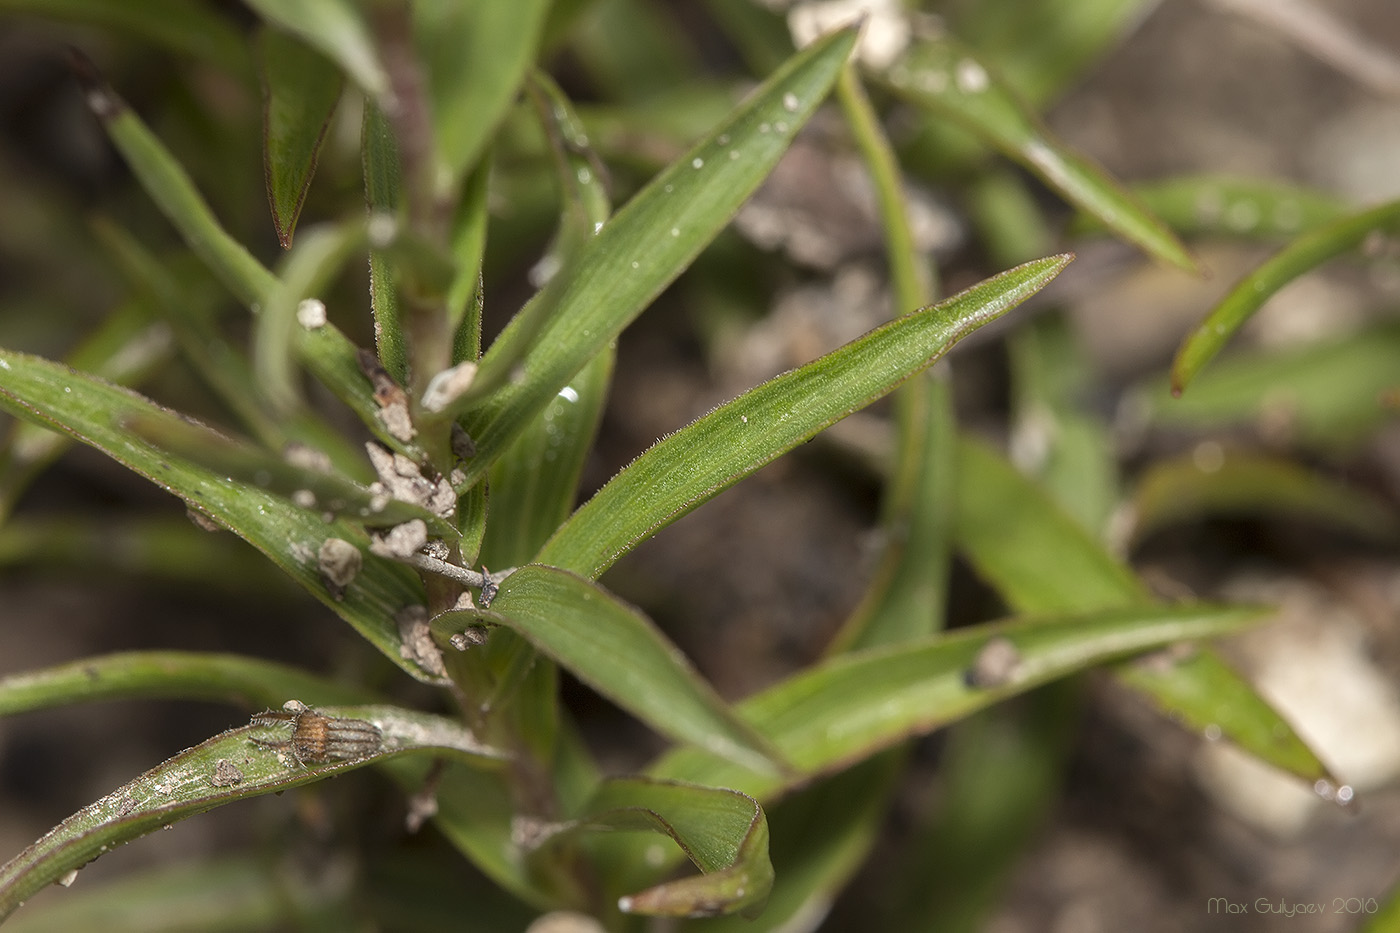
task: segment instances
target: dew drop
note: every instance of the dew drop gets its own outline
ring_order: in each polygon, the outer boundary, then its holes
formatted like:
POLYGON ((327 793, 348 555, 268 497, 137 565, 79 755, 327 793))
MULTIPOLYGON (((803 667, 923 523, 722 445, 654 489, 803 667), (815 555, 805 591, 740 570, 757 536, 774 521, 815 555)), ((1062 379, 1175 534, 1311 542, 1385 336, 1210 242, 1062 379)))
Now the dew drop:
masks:
POLYGON ((673 237, 678 237, 680 232, 678 227, 672 227, 669 234, 673 237))
POLYGON ((1203 733, 1206 740, 1212 742, 1216 742, 1220 740, 1223 734, 1221 728, 1218 724, 1212 723, 1204 727, 1203 733))
POLYGON ((697 157, 692 160, 691 164, 694 169, 701 169, 704 165, 704 161, 701 157, 697 157))
POLYGON ((579 401, 579 395, 576 389, 571 386, 565 386, 558 391, 558 396, 571 403, 575 403, 579 401))
POLYGON ((741 155, 740 151, 736 149, 729 150, 728 156, 731 161, 738 160, 741 155))
POLYGON ((730 136, 727 134, 722 134, 718 136, 716 141, 719 146, 723 146, 728 144, 730 140, 730 136))
POLYGON ((673 184, 666 184, 663 189, 663 192, 668 194, 673 192, 673 184))
POLYGON ((631 268, 636 269, 640 269, 640 263, 635 260, 631 262, 631 268))
POLYGON ((1226 211, 1225 222, 1228 227, 1236 231, 1246 231, 1255 227, 1260 218, 1260 212, 1256 204, 1248 200, 1240 200, 1230 206, 1226 211))
POLYGON ((578 169, 577 174, 577 178, 580 184, 586 185, 591 183, 592 179, 592 175, 591 171, 586 165, 578 169))
POLYGON ((782 102, 784 109, 790 113, 796 113, 799 107, 799 100, 794 93, 790 92, 784 94, 782 102))
POLYGON ((779 133, 785 133, 788 129, 788 124, 784 121, 777 121, 774 126, 774 129, 779 133))
POLYGON ((767 122, 760 123, 759 130, 760 134, 765 134, 769 133, 771 129, 771 125, 767 122))

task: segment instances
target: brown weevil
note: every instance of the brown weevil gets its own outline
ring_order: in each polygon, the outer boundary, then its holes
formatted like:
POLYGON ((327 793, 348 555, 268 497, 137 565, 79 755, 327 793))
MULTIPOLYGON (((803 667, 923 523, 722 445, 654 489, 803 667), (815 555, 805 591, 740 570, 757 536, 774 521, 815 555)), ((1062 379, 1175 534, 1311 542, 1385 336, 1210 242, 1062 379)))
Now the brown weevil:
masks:
POLYGON ((287 753, 300 765, 359 759, 375 754, 382 749, 382 733, 378 727, 366 720, 328 716, 296 700, 288 700, 280 711, 270 710, 252 715, 252 725, 273 726, 289 722, 293 728, 289 738, 278 740, 251 738, 255 744, 287 753))

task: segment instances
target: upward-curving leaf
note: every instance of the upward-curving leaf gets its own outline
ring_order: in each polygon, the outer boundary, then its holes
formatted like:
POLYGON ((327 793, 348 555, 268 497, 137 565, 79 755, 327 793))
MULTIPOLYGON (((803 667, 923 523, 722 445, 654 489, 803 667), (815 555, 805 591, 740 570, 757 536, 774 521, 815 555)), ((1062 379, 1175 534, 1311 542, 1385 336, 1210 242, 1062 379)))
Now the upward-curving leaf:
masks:
POLYGON ((653 446, 574 513, 545 546, 537 560, 595 578, 639 541, 841 418, 871 403, 937 359, 958 339, 1025 300, 1058 274, 1073 258, 1063 254, 1025 264, 975 286, 946 301, 887 324, 809 364, 774 379, 728 403, 653 446))

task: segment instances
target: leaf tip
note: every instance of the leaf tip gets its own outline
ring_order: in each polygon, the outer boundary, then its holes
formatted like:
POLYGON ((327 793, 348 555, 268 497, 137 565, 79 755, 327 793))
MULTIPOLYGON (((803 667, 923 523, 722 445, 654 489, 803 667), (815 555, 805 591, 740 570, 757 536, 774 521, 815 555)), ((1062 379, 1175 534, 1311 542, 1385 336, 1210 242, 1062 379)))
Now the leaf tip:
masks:
POLYGON ((107 83, 96 66, 88 56, 75 46, 69 46, 67 50, 68 64, 82 90, 86 104, 96 117, 105 123, 115 118, 125 111, 126 105, 107 83))

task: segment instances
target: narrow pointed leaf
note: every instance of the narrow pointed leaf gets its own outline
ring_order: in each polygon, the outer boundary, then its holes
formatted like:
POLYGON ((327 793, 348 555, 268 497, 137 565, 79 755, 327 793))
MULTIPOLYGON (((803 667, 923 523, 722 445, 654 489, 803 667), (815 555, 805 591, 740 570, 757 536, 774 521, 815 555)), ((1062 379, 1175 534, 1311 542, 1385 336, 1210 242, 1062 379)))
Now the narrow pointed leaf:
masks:
MULTIPOLYGON (((588 580, 555 568, 532 564, 511 574, 502 584, 489 609, 460 610, 453 614, 467 623, 480 619, 509 627, 591 687, 667 737, 697 745, 758 770, 774 770, 779 766, 767 741, 741 721, 696 672, 681 652, 642 614, 588 580)), ((435 628, 443 623, 444 614, 434 620, 435 628)))
POLYGON ((342 519, 328 524, 318 512, 307 511, 254 486, 229 482, 226 477, 194 465, 133 435, 124 425, 131 422, 187 424, 176 415, 131 392, 34 356, 0 350, 0 408, 53 426, 98 449, 183 499, 186 503, 247 540, 332 609, 401 668, 421 679, 436 679, 400 654, 400 637, 392 616, 403 607, 424 602, 420 584, 406 568, 366 554, 362 568, 337 601, 320 575, 317 553, 328 537, 363 541, 363 532, 342 519))
POLYGON ((1068 264, 1070 256, 1056 256, 1023 265, 979 284, 946 301, 883 326, 808 365, 778 377, 728 403, 658 443, 606 485, 562 526, 536 558, 594 578, 643 538, 841 418, 869 404, 936 360, 958 339, 1032 295, 1068 264))
POLYGON ((918 40, 888 71, 887 78, 894 91, 941 116, 947 117, 1028 168, 1071 203, 1100 219, 1110 229, 1158 259, 1195 273, 1197 264, 1169 228, 1145 210, 1122 185, 1100 168, 1053 137, 1036 116, 991 71, 970 52, 947 38, 918 40))
POLYGON ((483 356, 480 378, 489 382, 492 372, 508 376, 519 367, 521 374, 471 410, 463 422, 478 446, 478 454, 467 469, 469 481, 479 477, 532 416, 542 409, 583 365, 607 345, 667 286, 724 227, 741 204, 762 181, 824 97, 854 43, 854 32, 846 29, 820 41, 792 59, 694 149, 648 184, 580 251, 576 262, 560 272, 522 315, 515 319, 483 356))
MULTIPOLYGON (((1020 618, 955 631, 898 646, 842 655, 825 661, 737 705, 737 711, 765 734, 804 775, 832 772, 912 736, 924 734, 1033 687, 1101 663, 1179 641, 1213 637, 1238 630, 1262 614, 1255 608, 1202 606, 1138 607, 1074 615, 1020 618), (971 686, 969 673, 992 639, 1005 640, 1014 650, 1014 673, 1003 682, 987 687, 971 686)), ((739 789, 766 801, 788 786, 780 776, 764 776, 695 749, 679 749, 662 758, 649 772, 655 776, 739 789)))
POLYGON ((1171 378, 1172 392, 1179 395, 1201 370, 1267 299, 1288 283, 1330 259, 1359 247, 1375 237, 1400 232, 1400 201, 1394 201, 1328 224, 1298 238, 1240 281, 1216 306, 1182 344, 1173 363, 1171 378))
POLYGON ((439 173, 436 183, 440 195, 454 192, 467 172, 477 165, 535 59, 544 19, 550 4, 544 0, 514 0, 510 2, 461 2, 457 0, 419 0, 413 7, 416 41, 427 76, 439 173))
POLYGON ((1394 511, 1385 503, 1361 489, 1350 487, 1291 460, 1239 451, 1227 452, 1220 463, 1203 468, 1192 455, 1155 463, 1141 477, 1130 503, 1133 512, 1132 541, 1140 541, 1162 527, 1219 515, 1259 514, 1309 519, 1370 538, 1385 540, 1400 531, 1394 511))
POLYGON ((502 754, 481 744, 471 733, 452 720, 388 706, 327 707, 318 711, 326 716, 372 724, 381 734, 376 750, 366 747, 359 758, 293 761, 289 752, 259 745, 253 740, 284 741, 289 737, 275 726, 253 724, 232 729, 178 754, 72 816, 0 868, 0 921, 20 906, 28 896, 115 847, 177 821, 237 800, 286 790, 400 755, 423 752, 486 763, 502 754))
POLYGON ((1149 657, 1119 666, 1115 672, 1121 682, 1148 695, 1176 720, 1200 732, 1216 730, 1263 760, 1310 783, 1333 779, 1326 767, 1291 728, 1278 729, 1273 725, 1278 715, 1259 694, 1215 652, 1197 651, 1185 657, 1149 657))
POLYGON ((248 4, 268 22, 295 35, 336 63, 370 96, 383 105, 388 103, 391 93, 389 78, 379 58, 368 26, 363 19, 358 5, 347 0, 248 0, 248 4))
POLYGON ((364 689, 343 685, 288 665, 230 654, 169 651, 148 651, 111 654, 0 677, 0 715, 86 702, 137 697, 218 700, 253 708, 277 706, 292 696, 312 705, 362 703, 372 699, 364 689))
POLYGON ((340 71, 321 55, 283 32, 266 28, 258 35, 264 98, 264 167, 270 207, 277 236, 283 248, 289 248, 309 185, 316 169, 321 145, 340 96, 342 80, 340 71))
MULTIPOLYGON (((960 446, 956 536, 963 553, 1009 604, 1027 612, 1080 611, 1149 603, 1150 597, 1142 583, 1040 489, 999 456, 979 444, 964 440, 960 446)), ((1305 778, 1325 768, 1311 751, 1301 760, 1292 752, 1301 743, 1291 726, 1245 681, 1207 648, 1198 649, 1208 660, 1192 665, 1162 665, 1157 677, 1130 677, 1124 683, 1141 691, 1162 711, 1186 722, 1218 725, 1224 737, 1261 759, 1305 778), (1235 703, 1236 696, 1253 695, 1254 702, 1235 703)))
POLYGON ((656 916, 703 917, 739 913, 752 918, 762 909, 773 883, 773 870, 768 854, 769 832, 764 812, 755 799, 737 791, 643 778, 619 778, 604 782, 579 816, 560 834, 559 839, 590 832, 649 832, 669 836, 703 874, 665 882, 619 898, 623 912, 656 916))

